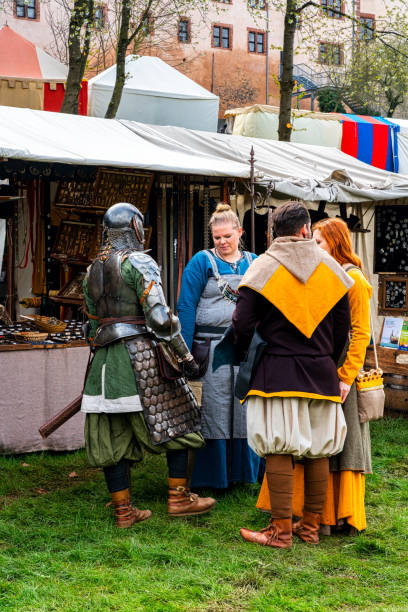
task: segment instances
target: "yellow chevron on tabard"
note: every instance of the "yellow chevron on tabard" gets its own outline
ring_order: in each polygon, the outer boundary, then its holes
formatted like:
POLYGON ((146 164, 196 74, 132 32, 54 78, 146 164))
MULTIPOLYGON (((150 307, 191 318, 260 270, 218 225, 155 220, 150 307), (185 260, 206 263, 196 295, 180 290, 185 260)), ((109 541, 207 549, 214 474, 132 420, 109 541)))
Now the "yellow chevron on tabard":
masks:
POLYGON ((347 293, 347 289, 343 283, 326 264, 321 261, 306 283, 302 283, 288 271, 282 264, 271 277, 260 292, 268 300, 303 334, 309 339, 318 325, 341 298, 347 293))

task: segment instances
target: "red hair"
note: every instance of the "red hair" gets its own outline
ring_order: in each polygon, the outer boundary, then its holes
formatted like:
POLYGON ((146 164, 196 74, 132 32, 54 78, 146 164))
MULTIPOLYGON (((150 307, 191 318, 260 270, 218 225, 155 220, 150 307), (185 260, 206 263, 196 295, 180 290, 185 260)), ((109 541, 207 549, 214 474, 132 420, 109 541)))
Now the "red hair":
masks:
POLYGON ((332 256, 340 265, 350 263, 362 269, 362 263, 360 259, 353 250, 351 240, 350 232, 345 222, 339 218, 326 218, 313 225, 313 231, 318 230, 328 245, 332 256))

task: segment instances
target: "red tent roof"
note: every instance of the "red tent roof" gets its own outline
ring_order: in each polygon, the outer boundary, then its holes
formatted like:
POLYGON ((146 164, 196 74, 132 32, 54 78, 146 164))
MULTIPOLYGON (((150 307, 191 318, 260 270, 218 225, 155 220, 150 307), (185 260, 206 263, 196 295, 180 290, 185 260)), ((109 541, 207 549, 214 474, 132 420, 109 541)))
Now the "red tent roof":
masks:
POLYGON ((67 73, 67 67, 49 55, 39 47, 35 45, 6 25, 0 31, 0 76, 13 78, 36 79, 59 81, 65 81, 67 73))

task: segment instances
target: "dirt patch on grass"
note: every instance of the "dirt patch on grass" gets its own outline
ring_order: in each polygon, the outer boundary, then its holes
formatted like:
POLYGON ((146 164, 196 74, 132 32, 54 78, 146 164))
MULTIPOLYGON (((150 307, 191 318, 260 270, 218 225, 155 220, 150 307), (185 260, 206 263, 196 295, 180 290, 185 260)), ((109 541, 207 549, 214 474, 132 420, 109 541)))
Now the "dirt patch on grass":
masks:
POLYGON ((64 490, 76 487, 83 483, 96 480, 101 475, 101 469, 89 467, 78 471, 76 477, 71 477, 69 472, 63 476, 59 476, 54 479, 41 478, 38 482, 41 482, 41 488, 37 484, 32 487, 23 490, 15 491, 0 496, 0 509, 3 509, 7 505, 22 498, 36 497, 39 495, 45 495, 51 492, 64 490))

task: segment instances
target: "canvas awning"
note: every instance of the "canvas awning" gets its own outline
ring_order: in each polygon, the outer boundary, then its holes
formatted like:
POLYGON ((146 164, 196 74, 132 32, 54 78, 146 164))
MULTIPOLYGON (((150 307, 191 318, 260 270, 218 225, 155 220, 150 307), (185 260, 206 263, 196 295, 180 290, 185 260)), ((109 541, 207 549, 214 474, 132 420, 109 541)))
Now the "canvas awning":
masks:
POLYGON ((390 173, 365 164, 333 148, 227 135, 167 126, 154 126, 128 121, 111 120, 7 107, 0 107, 0 158, 83 165, 98 165, 144 169, 161 172, 249 179, 250 173, 250 149, 254 147, 256 175, 264 182, 272 181, 275 190, 289 196, 311 201, 346 202, 360 202, 392 200, 408 197, 408 176, 390 173))

